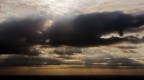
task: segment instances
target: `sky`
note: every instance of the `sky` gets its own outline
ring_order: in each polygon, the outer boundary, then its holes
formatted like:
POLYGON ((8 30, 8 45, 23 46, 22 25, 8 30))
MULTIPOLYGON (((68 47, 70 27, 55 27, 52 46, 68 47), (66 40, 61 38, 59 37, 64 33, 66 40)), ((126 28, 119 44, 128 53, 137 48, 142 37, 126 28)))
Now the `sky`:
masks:
POLYGON ((105 69, 103 68, 114 69, 116 68, 121 69, 144 69, 144 43, 143 26, 144 18, 143 14, 144 10, 144 0, 0 0, 0 37, 1 35, 0 42, 0 68, 7 67, 29 67, 27 66, 34 67, 44 67, 49 69, 54 68, 54 69, 59 68, 100 68, 105 69), (137 28, 125 30, 125 28, 129 27, 133 27, 133 26, 137 28), (53 45, 53 43, 62 43, 59 45, 53 45), (123 34, 125 35, 122 36, 121 26, 123 30, 124 28, 123 34), (48 42, 51 40, 52 44, 50 46, 48 42), (93 37, 93 33, 95 37, 95 34, 99 39, 93 37), (116 29, 112 29, 117 25, 116 29), (86 46, 82 44, 87 43, 86 46))

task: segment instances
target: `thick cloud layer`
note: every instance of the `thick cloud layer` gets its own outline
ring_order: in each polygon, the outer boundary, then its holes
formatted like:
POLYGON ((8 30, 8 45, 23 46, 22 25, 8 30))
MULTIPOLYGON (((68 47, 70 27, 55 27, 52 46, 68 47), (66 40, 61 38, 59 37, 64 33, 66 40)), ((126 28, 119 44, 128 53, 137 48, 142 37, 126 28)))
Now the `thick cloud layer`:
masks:
POLYGON ((0 52, 4 53, 6 52, 10 53, 13 52, 11 53, 18 52, 27 52, 31 46, 35 44, 38 40, 41 34, 43 23, 44 23, 44 19, 43 18, 39 18, 33 17, 35 18, 30 17, 29 18, 17 19, 12 19, 8 21, 6 21, 0 24, 0 52))
POLYGON ((97 13, 83 14, 78 16, 74 19, 70 21, 65 20, 63 21, 58 21, 51 26, 51 28, 49 28, 45 34, 47 35, 47 37, 50 41, 50 43, 54 44, 67 43, 65 44, 70 43, 71 44, 78 43, 83 43, 92 42, 96 42, 98 43, 102 41, 99 41, 101 36, 109 33, 116 32, 121 36, 123 36, 123 31, 130 28, 138 28, 144 24, 144 15, 135 15, 135 16, 130 14, 126 14, 122 12, 118 11, 114 11, 116 12, 105 12, 97 13))
POLYGON ((115 12, 104 12, 98 13, 82 14, 76 17, 74 17, 70 19, 63 19, 55 21, 51 26, 46 29, 48 30, 43 30, 43 27, 46 20, 45 18, 29 17, 30 18, 16 19, 12 19, 1 23, 0 26, 0 52, 3 53, 19 53, 24 52, 26 53, 30 51, 31 47, 37 44, 44 45, 52 45, 56 44, 59 45, 63 44, 68 45, 66 44, 75 45, 82 45, 86 43, 87 45, 87 42, 90 47, 92 45, 90 44, 95 44, 102 45, 111 44, 125 40, 128 40, 124 38, 115 37, 107 39, 104 39, 100 37, 102 36, 109 33, 116 32, 121 36, 123 35, 123 31, 132 28, 138 28, 144 24, 144 16, 143 14, 139 15, 136 15, 126 14, 122 12, 117 11, 115 12))

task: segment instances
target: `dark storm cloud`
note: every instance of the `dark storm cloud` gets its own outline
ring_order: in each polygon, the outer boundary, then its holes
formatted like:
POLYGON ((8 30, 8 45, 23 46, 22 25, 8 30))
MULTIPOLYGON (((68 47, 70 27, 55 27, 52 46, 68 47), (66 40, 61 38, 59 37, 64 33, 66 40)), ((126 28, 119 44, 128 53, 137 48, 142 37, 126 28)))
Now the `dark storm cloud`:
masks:
POLYGON ((6 52, 10 53, 19 52, 28 52, 29 48, 34 44, 36 43, 41 34, 40 33, 41 29, 42 31, 42 27, 44 22, 44 18, 28 17, 30 18, 16 19, 18 18, 7 20, 9 21, 5 21, 0 24, 0 51, 1 53, 6 52))
MULTIPOLYGON (((121 36, 123 36, 124 29, 125 30, 132 28, 138 28, 144 24, 144 15, 133 15, 124 13, 119 11, 114 11, 116 12, 105 12, 95 13, 83 14, 78 16, 74 19, 70 21, 66 20, 60 21, 55 22, 47 31, 44 35, 46 35, 49 40, 50 40, 50 44, 77 44, 81 43, 81 44, 89 42, 103 43, 103 39, 99 37, 101 37, 101 36, 109 33, 116 32, 121 36)), ((119 40, 121 41, 123 39, 119 38, 113 38, 115 39, 119 41, 119 40)), ((105 43, 105 38, 104 41, 105 43)))
POLYGON ((64 17, 63 19, 59 19, 53 23, 50 27, 47 28, 47 30, 43 30, 43 25, 47 19, 42 17, 42 18, 33 16, 24 18, 22 19, 11 19, 0 24, 0 53, 26 53, 30 52, 32 46, 37 44, 46 45, 51 45, 58 44, 58 45, 62 44, 69 45, 84 46, 85 44, 89 46, 96 45, 94 44, 103 45, 112 44, 118 42, 133 39, 133 41, 134 41, 138 40, 132 37, 126 37, 122 38, 118 37, 112 37, 107 39, 101 38, 100 37, 104 35, 109 33, 116 32, 121 36, 123 35, 123 31, 128 29, 131 28, 137 29, 138 28, 144 24, 144 16, 143 14, 137 15, 126 14, 122 12, 118 11, 114 11, 116 12, 106 12, 96 13, 82 14, 78 16, 76 16, 70 19, 64 17))

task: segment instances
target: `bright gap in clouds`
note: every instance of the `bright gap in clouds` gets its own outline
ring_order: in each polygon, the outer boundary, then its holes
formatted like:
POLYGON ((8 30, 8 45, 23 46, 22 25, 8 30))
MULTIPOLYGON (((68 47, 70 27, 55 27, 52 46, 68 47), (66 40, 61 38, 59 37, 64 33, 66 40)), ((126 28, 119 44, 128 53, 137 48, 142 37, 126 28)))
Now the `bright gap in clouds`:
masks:
POLYGON ((105 2, 111 1, 109 0, 43 0, 43 2, 48 4, 48 8, 47 12, 52 14, 55 15, 62 15, 71 14, 79 12, 81 12, 81 10, 89 7, 95 5, 93 6, 98 6, 104 3, 105 2))

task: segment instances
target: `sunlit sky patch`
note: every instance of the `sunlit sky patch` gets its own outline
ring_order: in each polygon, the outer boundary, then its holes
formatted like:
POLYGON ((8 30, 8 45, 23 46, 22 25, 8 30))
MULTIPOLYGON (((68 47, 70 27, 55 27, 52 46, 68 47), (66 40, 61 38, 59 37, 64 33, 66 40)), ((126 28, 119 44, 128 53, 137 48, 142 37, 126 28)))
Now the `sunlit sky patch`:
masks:
POLYGON ((12 16, 16 15, 17 16, 22 16, 23 14, 25 15, 27 14, 40 13, 40 14, 45 16, 46 15, 52 15, 54 17, 58 17, 58 16, 74 14, 79 13, 83 13, 83 11, 92 7, 93 6, 97 7, 101 5, 106 2, 110 2, 112 0, 24 0, 26 1, 20 0, 14 0, 12 1, 6 0, 0 2, 4 4, 1 4, 1 11, 0 15, 1 14, 4 16, 12 16))
POLYGON ((71 13, 75 10, 80 10, 81 8, 91 6, 89 5, 85 6, 82 4, 89 4, 94 3, 96 7, 97 6, 98 6, 107 1, 110 1, 108 0, 49 0, 44 2, 48 3, 49 7, 50 10, 47 10, 53 13, 54 14, 56 14, 60 15, 58 14, 62 15, 60 14, 64 15, 66 13, 71 13))

